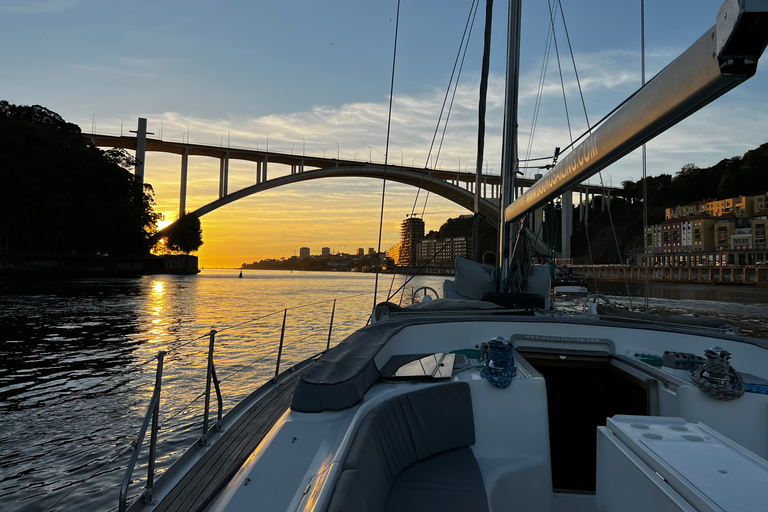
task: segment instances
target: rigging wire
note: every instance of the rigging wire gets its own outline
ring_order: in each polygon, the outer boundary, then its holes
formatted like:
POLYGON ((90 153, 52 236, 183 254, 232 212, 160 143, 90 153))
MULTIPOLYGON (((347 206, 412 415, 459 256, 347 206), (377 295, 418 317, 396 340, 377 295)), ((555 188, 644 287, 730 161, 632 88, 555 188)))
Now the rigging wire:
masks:
MULTIPOLYGON (((649 260, 646 248, 646 239, 648 227, 647 181, 646 154, 646 145, 642 144, 642 180, 643 184, 642 188, 643 200, 643 231, 644 261, 644 309, 647 314, 649 307, 649 260)), ((645 87, 646 79, 645 52, 645 24, 644 20, 645 16, 644 0, 641 0, 641 87, 645 87)))
MULTIPOLYGON (((427 170, 430 160, 442 119, 449 93, 453 84, 454 90, 453 94, 444 125, 443 137, 440 142, 437 154, 435 161, 439 161, 439 154, 442 144, 455 97, 458 87, 464 62, 466 55, 479 4, 479 0, 473 0, 469 11, 460 43, 454 63, 452 71, 443 101, 426 159, 424 167, 427 170), (453 82, 454 75, 456 75, 456 80, 455 85, 453 82), (456 73, 457 65, 459 65, 458 75, 456 73)), ((423 183, 424 175, 422 173, 417 190, 412 209, 411 216, 414 214, 423 183)), ((422 218, 425 210, 429 195, 429 190, 427 190, 427 195, 422 212, 422 218)))
MULTIPOLYGON (((446 117, 444 125, 443 135, 438 146, 437 159, 439 159, 439 154, 444 138, 461 75, 479 4, 479 0, 473 0, 469 11, 460 43, 449 81, 438 118, 430 147, 428 153, 424 168, 427 169, 435 143, 436 137, 440 127, 448 96, 451 90, 452 85, 454 85, 453 93, 446 117), (456 77, 455 86, 453 83, 454 74, 456 77), (455 73, 458 64, 458 74, 455 73)), ((422 189, 424 180, 424 172, 420 178, 412 208, 411 217, 414 217, 420 193, 422 189)), ((388 300, 392 298, 392 289, 394 286, 396 274, 393 274, 388 293, 388 300)), ((423 220, 429 196, 429 189, 427 192, 421 216, 423 220)), ((430 176, 430 180, 435 179, 430 176)), ((408 278, 406 282, 411 281, 408 278)))
MULTIPOLYGON (((464 46, 464 50, 461 58, 461 62, 455 85, 446 117, 440 142, 435 160, 439 162, 439 158, 453 106, 464 64, 472 31, 477 13, 477 6, 479 3, 475 5, 474 13, 472 15, 472 19, 467 37, 467 41, 464 46)), ((428 188, 422 211, 422 219, 424 216, 430 193, 428 188)), ((461 52, 461 45, 458 51, 461 52)))
POLYGON ((391 78, 388 116, 384 166, 383 171, 383 181, 381 202, 377 252, 377 267, 375 277, 375 284, 373 298, 373 305, 372 312, 375 308, 376 304, 380 266, 381 240, 382 237, 385 197, 388 163, 389 147, 391 127, 391 120, 395 74, 396 59, 397 51, 397 43, 399 27, 400 13, 400 0, 398 0, 397 5, 393 55, 391 78))
MULTIPOLYGON (((552 28, 554 47, 555 45, 555 54, 557 62, 563 96, 566 119, 568 127, 569 137, 572 145, 573 143, 573 139, 569 113, 567 102, 565 86, 559 54, 559 50, 557 42, 555 22, 551 4, 549 1, 548 3, 552 28)), ((557 9, 559 3, 554 5, 557 9)))
POLYGON ((532 149, 537 123, 539 113, 543 94, 546 72, 548 68, 549 56, 551 50, 552 38, 552 28, 551 24, 548 24, 547 36, 546 40, 544 53, 537 91, 536 99, 534 103, 534 112, 532 117, 531 126, 526 154, 526 159, 521 161, 530 161, 530 156, 532 149))

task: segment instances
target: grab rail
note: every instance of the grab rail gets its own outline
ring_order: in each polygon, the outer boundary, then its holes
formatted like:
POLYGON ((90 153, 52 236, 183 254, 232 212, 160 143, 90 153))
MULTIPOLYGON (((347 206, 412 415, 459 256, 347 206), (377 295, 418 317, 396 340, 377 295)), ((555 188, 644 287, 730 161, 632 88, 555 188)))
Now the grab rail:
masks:
POLYGON ((152 488, 154 484, 154 472, 158 424, 160 397, 164 356, 166 355, 166 351, 159 351, 157 355, 158 365, 157 365, 155 385, 152 397, 140 429, 138 437, 134 444, 134 449, 127 467, 121 486, 119 500, 119 512, 126 512, 127 493, 131 478, 150 420, 152 421, 152 425, 150 439, 148 473, 146 489, 142 496, 142 500, 146 502, 151 502, 152 498, 152 488))
POLYGON ((210 408, 210 396, 211 380, 213 380, 214 385, 217 396, 217 406, 218 404, 217 420, 213 427, 215 431, 221 431, 221 424, 223 408, 223 402, 219 382, 217 378, 213 359, 213 355, 215 339, 215 335, 217 331, 212 329, 209 334, 210 334, 208 357, 208 366, 206 382, 205 403, 204 409, 203 432, 199 442, 202 445, 208 445, 208 420, 210 408))

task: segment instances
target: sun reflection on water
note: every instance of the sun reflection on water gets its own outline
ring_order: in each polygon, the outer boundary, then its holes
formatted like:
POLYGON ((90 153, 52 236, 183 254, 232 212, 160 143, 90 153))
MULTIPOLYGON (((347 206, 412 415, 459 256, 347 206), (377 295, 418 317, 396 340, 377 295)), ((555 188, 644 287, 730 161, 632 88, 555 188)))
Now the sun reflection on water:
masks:
POLYGON ((151 283, 150 302, 150 311, 151 315, 158 318, 153 318, 151 322, 153 326, 149 331, 150 338, 149 343, 160 343, 165 334, 165 327, 166 319, 164 316, 167 307, 166 300, 167 289, 165 281, 156 280, 151 283))

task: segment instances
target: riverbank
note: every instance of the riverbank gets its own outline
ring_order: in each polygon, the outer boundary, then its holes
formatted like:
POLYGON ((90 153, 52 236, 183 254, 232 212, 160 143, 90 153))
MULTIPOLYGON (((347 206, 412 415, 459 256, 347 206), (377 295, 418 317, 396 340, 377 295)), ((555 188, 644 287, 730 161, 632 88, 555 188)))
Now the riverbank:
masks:
POLYGON ((55 256, 0 256, 0 275, 17 275, 44 274, 74 276, 99 276, 103 277, 118 276, 133 276, 163 274, 170 274, 187 275, 199 273, 197 256, 183 255, 177 255, 157 256, 149 255, 144 257, 122 258, 103 256, 82 257, 78 256, 65 257, 55 256))

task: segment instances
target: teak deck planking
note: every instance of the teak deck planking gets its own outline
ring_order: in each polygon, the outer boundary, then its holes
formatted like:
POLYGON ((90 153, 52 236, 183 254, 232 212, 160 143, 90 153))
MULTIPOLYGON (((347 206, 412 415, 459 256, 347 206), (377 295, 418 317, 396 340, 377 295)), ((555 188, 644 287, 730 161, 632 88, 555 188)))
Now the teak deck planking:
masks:
POLYGON ((225 433, 156 507, 155 512, 204 511, 217 495, 226 485, 290 405, 296 384, 303 372, 297 372, 293 377, 278 385, 276 389, 256 404, 248 411, 225 433))

